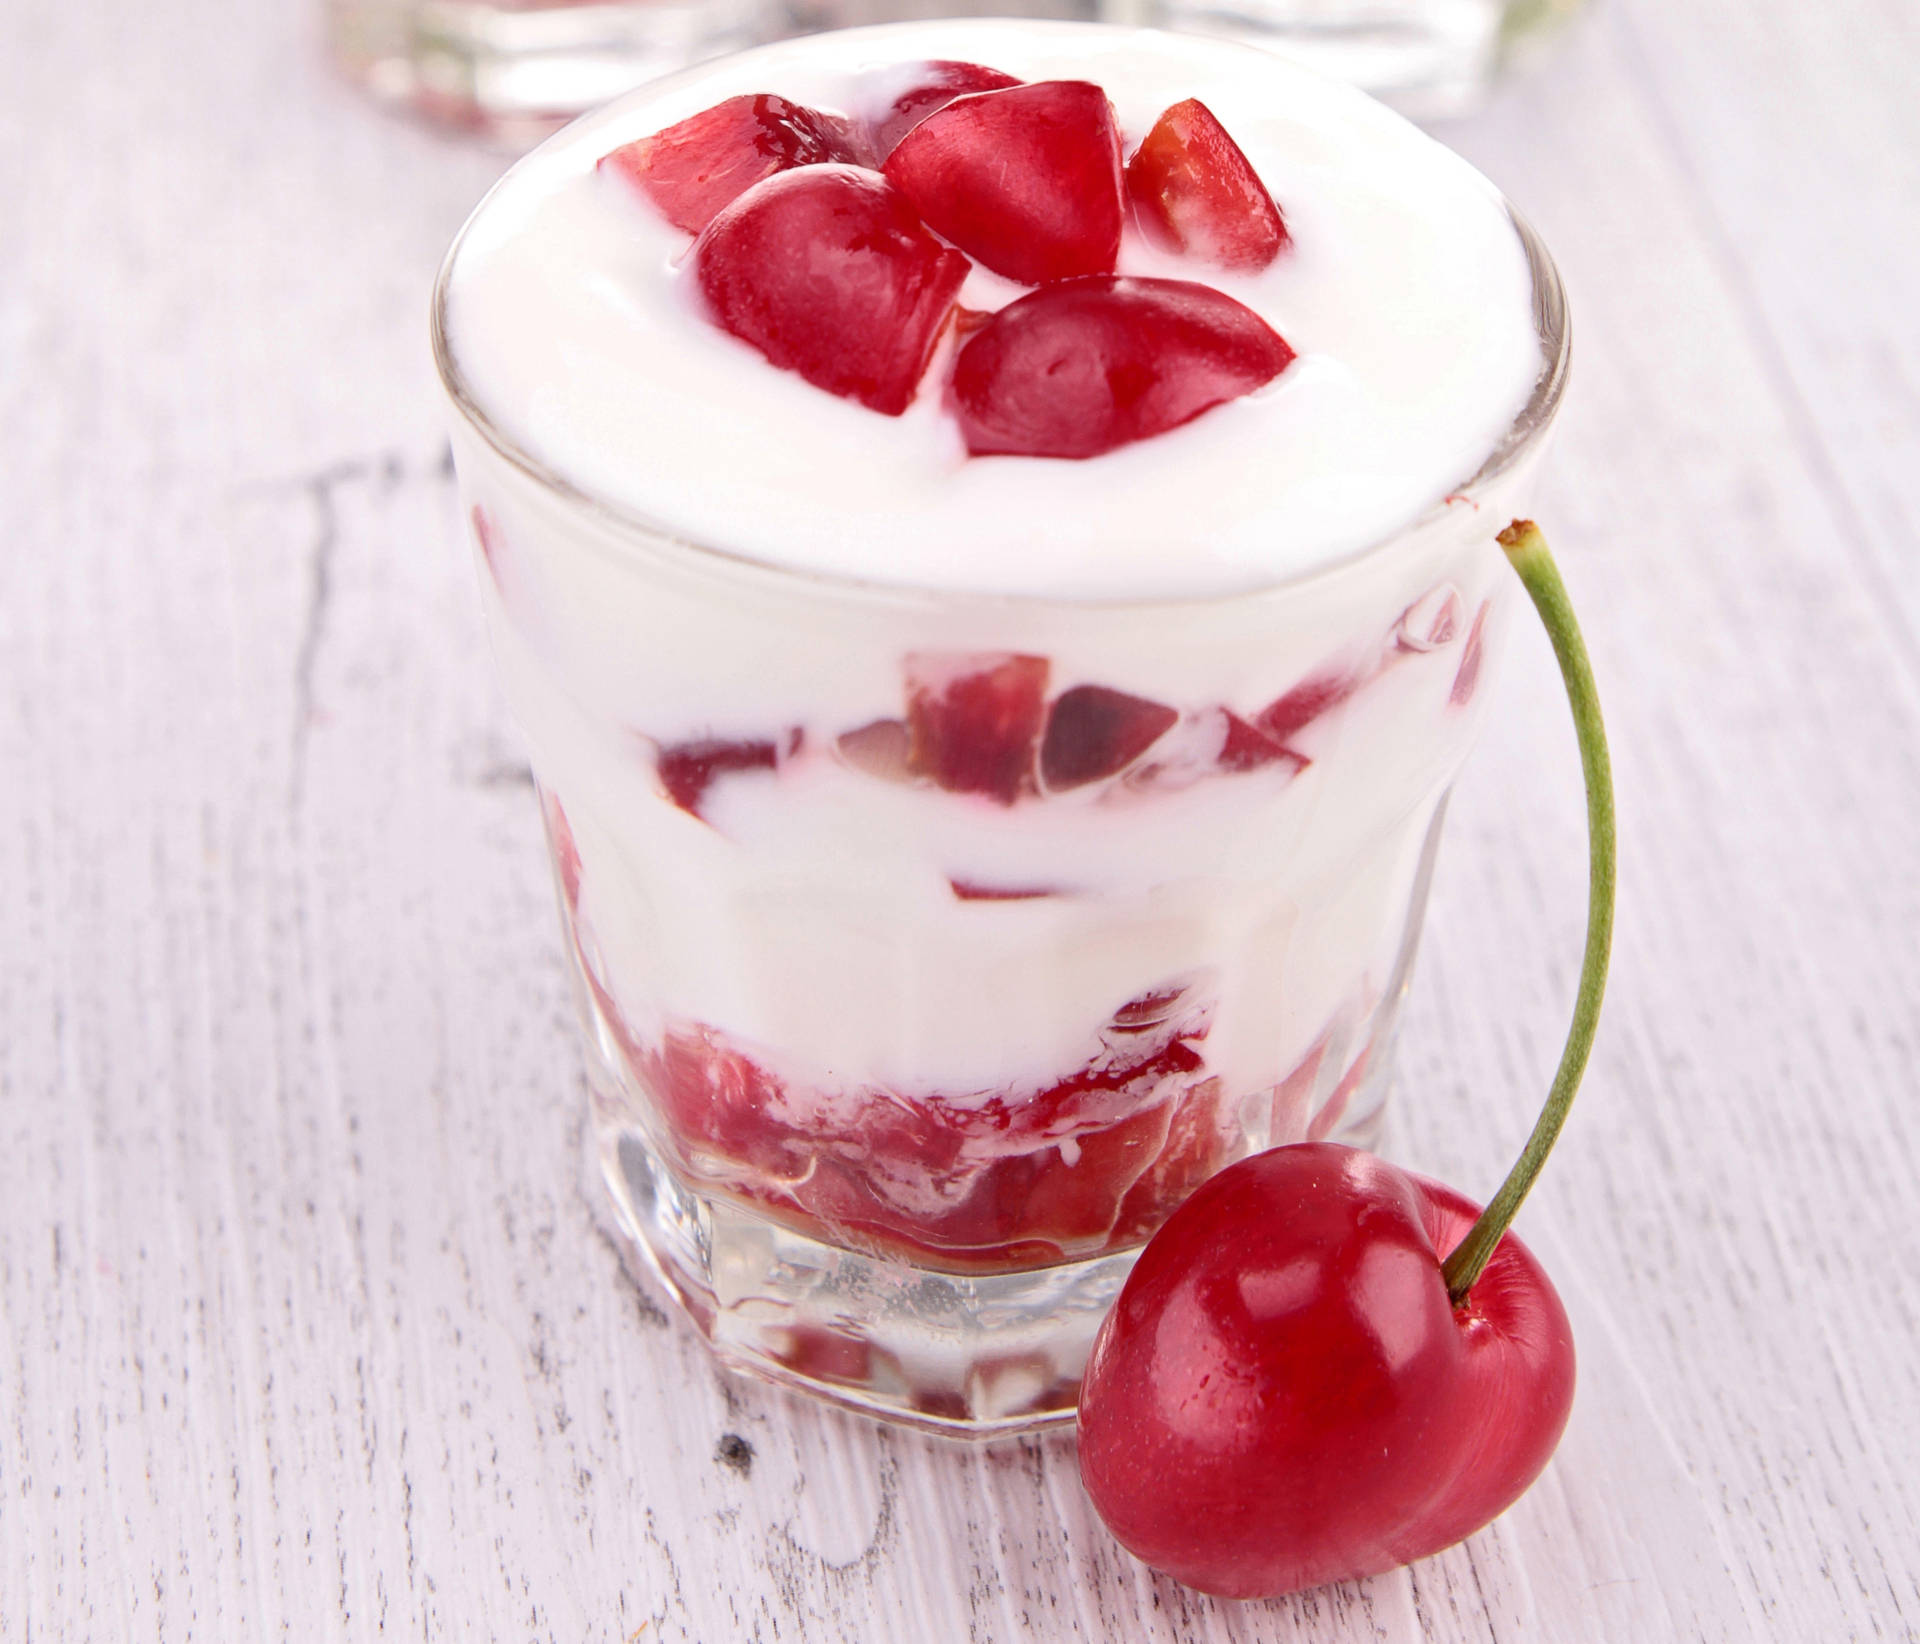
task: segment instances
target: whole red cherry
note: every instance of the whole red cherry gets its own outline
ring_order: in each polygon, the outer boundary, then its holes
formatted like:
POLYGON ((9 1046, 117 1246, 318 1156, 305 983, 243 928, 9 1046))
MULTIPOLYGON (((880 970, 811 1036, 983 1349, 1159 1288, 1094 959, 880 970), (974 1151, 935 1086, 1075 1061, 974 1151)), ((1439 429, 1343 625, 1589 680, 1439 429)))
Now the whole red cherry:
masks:
POLYGON ((1545 1466, 1567 1421, 1574 1387, 1574 1348, 1565 1312, 1540 1266, 1515 1238, 1505 1238, 1463 1308, 1451 1305, 1441 1261, 1480 1212, 1460 1195, 1362 1152, 1324 1142, 1278 1148, 1231 1166, 1200 1187, 1150 1241, 1099 1336, 1081 1389, 1080 1464, 1086 1486, 1108 1527, 1136 1557, 1196 1588, 1230 1598, 1270 1595, 1380 1572, 1444 1549, 1506 1510, 1545 1466))
POLYGON ((1484 1212, 1451 1190, 1358 1151, 1320 1142, 1282 1147, 1236 1163, 1203 1184, 1149 1240, 1093 1346, 1079 1405, 1080 1468, 1095 1507, 1120 1541, 1144 1561, 1195 1587, 1227 1597, 1269 1596, 1377 1572, 1438 1552, 1478 1530, 1519 1498, 1549 1460, 1570 1413, 1574 1352, 1566 1315, 1544 1271, 1508 1229, 1562 1127, 1589 1055, 1604 991, 1614 903, 1614 816, 1606 743, 1590 667, 1564 587, 1537 526, 1518 520, 1498 537, 1545 623, 1569 693, 1586 779, 1590 848, 1588 935, 1573 1020, 1548 1099, 1520 1158, 1484 1212))

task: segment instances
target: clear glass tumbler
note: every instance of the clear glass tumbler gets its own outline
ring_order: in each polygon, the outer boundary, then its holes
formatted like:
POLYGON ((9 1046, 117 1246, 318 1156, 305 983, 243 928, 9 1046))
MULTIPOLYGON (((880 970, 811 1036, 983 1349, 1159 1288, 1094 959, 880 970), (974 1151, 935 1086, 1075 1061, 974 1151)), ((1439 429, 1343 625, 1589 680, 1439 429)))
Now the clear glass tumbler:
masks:
POLYGON ((1516 591, 1493 536, 1520 507, 1564 383, 1568 341, 1562 291, 1544 250, 1516 218, 1531 270, 1539 362, 1534 394, 1479 473, 1399 534, 1320 571, 1250 592, 1177 600, 1068 600, 901 588, 785 569, 673 535, 551 472, 475 397, 448 337, 447 290, 464 242, 455 243, 434 304, 434 342, 494 650, 537 777, 584 1033, 594 1149, 622 1229, 727 1363, 888 1418, 971 1437, 1069 1419, 1089 1342, 1141 1243, 1201 1180, 1243 1154, 1303 1137, 1366 1141, 1377 1129, 1447 795, 1481 720, 1488 670, 1516 591))

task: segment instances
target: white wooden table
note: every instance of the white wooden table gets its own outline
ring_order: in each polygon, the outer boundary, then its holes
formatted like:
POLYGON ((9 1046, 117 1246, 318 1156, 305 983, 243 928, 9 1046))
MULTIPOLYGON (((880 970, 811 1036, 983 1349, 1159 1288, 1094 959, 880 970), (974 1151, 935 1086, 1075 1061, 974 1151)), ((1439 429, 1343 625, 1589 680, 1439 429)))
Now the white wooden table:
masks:
MULTIPOLYGON (((1609 706, 1624 813, 1621 923, 1611 1008, 1586 1095, 1522 1228, 1547 1255, 1577 1315, 1584 1383, 1569 1441, 1532 1495, 1487 1533, 1410 1571, 1274 1604, 1218 1605, 1144 1574, 1098 1528, 1063 1439, 975 1452, 885 1431, 719 1375, 659 1299, 627 1282, 580 1186, 581 1092, 550 894, 522 757, 495 692, 456 522, 423 335, 428 280, 499 159, 372 112, 320 67, 312 19, 292 2, 6 0, 0 7, 0 1436, 0 1639, 670 1641, 1920 1639, 1920 18, 1910 0, 1608 0, 1552 61, 1447 133, 1531 214, 1562 261, 1576 308, 1577 379, 1541 504, 1584 610, 1609 706)), ((1526 632, 1507 665, 1488 741, 1459 791, 1404 1047, 1393 1153, 1484 1194, 1524 1133, 1564 1025, 1583 909, 1576 757, 1543 641, 1526 632)))

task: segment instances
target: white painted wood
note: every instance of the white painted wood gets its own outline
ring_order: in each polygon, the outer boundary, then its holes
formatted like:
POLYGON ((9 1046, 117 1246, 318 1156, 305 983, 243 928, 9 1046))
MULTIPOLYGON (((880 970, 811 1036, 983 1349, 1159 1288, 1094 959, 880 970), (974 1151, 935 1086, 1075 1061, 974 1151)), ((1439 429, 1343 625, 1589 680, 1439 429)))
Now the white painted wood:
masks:
MULTIPOLYGON (((1062 1440, 975 1453, 881 1430, 718 1375, 657 1298, 627 1283, 579 1185, 581 1092, 537 823, 491 678, 442 460, 422 319, 436 259, 498 160, 371 112, 320 69, 308 19, 292 7, 14 0, 1 29, 0 446, 0 1639, 1099 1640, 1911 1639, 1920 1636, 1920 1175, 1913 1113, 1920 1014, 1920 513, 1914 506, 1919 29, 1898 0, 1610 2, 1541 71, 1447 134, 1509 189, 1562 258, 1577 306, 1578 374, 1542 512, 1586 613, 1613 725, 1623 806, 1623 896, 1615 992, 1587 1094, 1524 1224, 1564 1283, 1584 1352, 1576 1425, 1541 1486, 1490 1532, 1409 1572, 1272 1605, 1218 1605, 1143 1574, 1091 1520, 1062 1440)), ((1520 1137, 1558 1044, 1578 947, 1582 849, 1574 754, 1543 643, 1524 633, 1505 669, 1489 739, 1458 794, 1405 1044, 1394 1153, 1483 1193, 1520 1137)))

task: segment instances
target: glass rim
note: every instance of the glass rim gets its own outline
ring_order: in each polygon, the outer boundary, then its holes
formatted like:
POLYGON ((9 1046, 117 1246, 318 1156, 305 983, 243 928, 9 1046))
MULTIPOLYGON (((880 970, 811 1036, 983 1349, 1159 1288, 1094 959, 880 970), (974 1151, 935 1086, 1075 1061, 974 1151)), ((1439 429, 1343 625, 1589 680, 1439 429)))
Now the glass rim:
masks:
POLYGON ((782 564, 750 552, 704 541, 576 482, 521 444, 487 413, 460 368, 448 337, 447 312, 451 276, 470 231, 496 192, 506 185, 517 165, 493 185, 463 223, 440 266, 431 297, 430 328, 433 357, 442 388, 463 422, 498 456, 540 488, 636 546, 781 581, 857 595, 1041 607, 1122 609, 1230 603, 1298 587, 1386 555, 1397 545, 1453 514, 1455 502, 1476 500, 1533 454, 1550 428, 1563 401, 1571 365, 1571 328, 1564 283, 1541 238, 1512 202, 1496 192, 1522 246, 1529 272, 1533 324, 1542 362, 1531 393, 1478 470, 1382 537, 1299 571, 1236 589, 1181 596, 1163 594, 1078 596, 1017 591, 959 589, 782 564))

